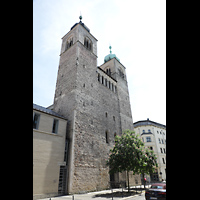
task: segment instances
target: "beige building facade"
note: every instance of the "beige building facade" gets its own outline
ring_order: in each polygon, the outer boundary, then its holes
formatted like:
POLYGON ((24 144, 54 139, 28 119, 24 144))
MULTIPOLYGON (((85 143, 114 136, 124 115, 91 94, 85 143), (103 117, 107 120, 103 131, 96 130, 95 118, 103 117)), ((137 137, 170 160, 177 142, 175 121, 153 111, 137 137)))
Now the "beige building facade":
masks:
POLYGON ((153 150, 157 157, 158 168, 157 169, 157 173, 153 174, 149 177, 148 175, 147 180, 156 181, 161 181, 162 179, 166 180, 166 126, 162 124, 149 120, 149 118, 147 118, 147 120, 138 121, 134 123, 134 130, 140 137, 146 146, 153 150))
POLYGON ((50 110, 40 106, 33 104, 33 199, 37 199, 46 197, 58 195, 59 191, 63 189, 61 188, 64 180, 62 176, 63 170, 66 165, 66 160, 64 159, 65 153, 65 140, 66 136, 67 120, 62 116, 50 110))

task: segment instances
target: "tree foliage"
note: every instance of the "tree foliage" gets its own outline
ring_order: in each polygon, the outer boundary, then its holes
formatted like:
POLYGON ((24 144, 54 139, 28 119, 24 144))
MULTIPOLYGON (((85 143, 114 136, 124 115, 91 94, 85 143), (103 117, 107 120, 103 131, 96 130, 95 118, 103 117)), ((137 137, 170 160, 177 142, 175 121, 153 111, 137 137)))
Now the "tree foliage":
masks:
POLYGON ((112 174, 118 172, 128 171, 133 171, 133 174, 137 173, 139 174, 143 174, 144 176, 144 173, 149 174, 154 172, 156 167, 158 166, 156 160, 157 158, 153 150, 151 150, 147 147, 145 147, 143 142, 142 141, 139 137, 139 135, 136 135, 134 131, 126 130, 125 130, 121 136, 116 136, 115 139, 115 145, 110 151, 109 157, 107 161, 107 165, 109 166, 109 173, 112 174))

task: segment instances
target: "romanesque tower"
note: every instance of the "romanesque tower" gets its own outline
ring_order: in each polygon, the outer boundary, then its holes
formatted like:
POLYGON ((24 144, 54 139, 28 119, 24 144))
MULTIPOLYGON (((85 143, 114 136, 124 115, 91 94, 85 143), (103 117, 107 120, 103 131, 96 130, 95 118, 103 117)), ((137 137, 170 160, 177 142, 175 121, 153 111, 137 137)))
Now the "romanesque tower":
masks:
POLYGON ((106 163, 110 149, 113 147, 115 135, 121 135, 123 129, 133 129, 133 124, 130 105, 128 88, 125 68, 120 62, 116 55, 111 52, 105 58, 104 62, 101 66, 97 67, 97 39, 90 33, 90 29, 81 21, 82 17, 80 15, 80 22, 73 25, 68 33, 62 37, 62 41, 56 87, 53 108, 54 111, 64 116, 68 119, 67 136, 66 140, 68 141, 69 145, 66 162, 66 193, 82 192, 89 191, 99 190, 107 188, 111 179, 116 181, 125 180, 126 176, 117 174, 113 177, 109 175, 106 163))

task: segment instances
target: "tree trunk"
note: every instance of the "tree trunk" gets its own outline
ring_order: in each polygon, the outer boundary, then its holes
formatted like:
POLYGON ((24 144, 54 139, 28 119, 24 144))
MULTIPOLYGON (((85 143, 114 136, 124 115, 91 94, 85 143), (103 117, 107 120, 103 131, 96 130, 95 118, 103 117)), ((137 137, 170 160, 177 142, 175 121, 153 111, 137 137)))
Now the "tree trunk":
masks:
POLYGON ((146 182, 144 178, 145 178, 144 175, 144 173, 142 174, 143 176, 144 188, 145 190, 145 184, 146 182))
POLYGON ((130 192, 129 177, 129 171, 127 171, 127 175, 128 183, 128 192, 130 192))

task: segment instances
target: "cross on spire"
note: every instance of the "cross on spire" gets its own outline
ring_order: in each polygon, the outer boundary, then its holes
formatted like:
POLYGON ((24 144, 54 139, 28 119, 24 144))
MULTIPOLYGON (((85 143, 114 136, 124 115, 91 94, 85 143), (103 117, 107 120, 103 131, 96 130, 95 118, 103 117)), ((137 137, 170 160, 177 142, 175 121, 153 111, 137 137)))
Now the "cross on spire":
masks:
POLYGON ((82 17, 81 12, 79 18, 80 20, 81 23, 82 17))
POLYGON ((112 48, 110 44, 109 49, 110 49, 110 53, 112 53, 111 48, 112 48))

